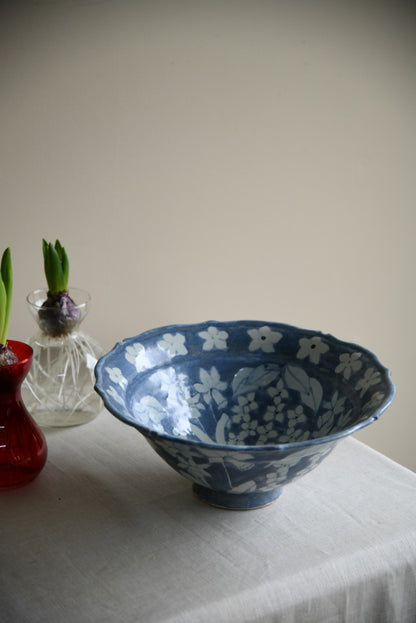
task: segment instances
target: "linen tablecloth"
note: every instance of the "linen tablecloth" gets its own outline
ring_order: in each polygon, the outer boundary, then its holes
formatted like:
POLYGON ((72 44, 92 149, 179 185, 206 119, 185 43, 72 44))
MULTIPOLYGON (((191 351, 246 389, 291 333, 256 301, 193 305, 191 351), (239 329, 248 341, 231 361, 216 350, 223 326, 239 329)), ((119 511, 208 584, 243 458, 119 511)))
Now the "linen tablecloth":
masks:
POLYGON ((340 441, 331 455, 312 472, 285 488, 282 496, 270 506, 254 511, 226 511, 207 506, 192 495, 190 483, 172 470, 157 456, 140 434, 104 411, 95 421, 81 427, 47 431, 49 459, 39 478, 25 487, 0 494, 0 623, 276 623, 296 622, 411 623, 416 622, 416 475, 352 438, 340 441))

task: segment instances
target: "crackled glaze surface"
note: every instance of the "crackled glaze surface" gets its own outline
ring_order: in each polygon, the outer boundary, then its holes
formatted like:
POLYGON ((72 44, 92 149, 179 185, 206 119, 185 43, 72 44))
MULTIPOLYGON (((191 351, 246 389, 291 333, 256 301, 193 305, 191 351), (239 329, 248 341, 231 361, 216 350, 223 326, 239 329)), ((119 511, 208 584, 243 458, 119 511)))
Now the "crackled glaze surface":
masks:
POLYGON ((158 453, 175 469, 198 485, 198 495, 212 503, 212 490, 222 492, 220 506, 246 507, 259 506, 277 496, 282 485, 308 472, 328 454, 337 440, 376 419, 392 400, 394 390, 387 371, 373 354, 356 345, 342 342, 330 336, 281 324, 252 321, 235 322, 210 322, 197 325, 178 325, 156 329, 126 340, 101 359, 96 369, 97 389, 111 412, 143 433, 158 453), (224 502, 224 493, 231 493, 231 500, 224 502), (259 492, 265 493, 262 503, 257 500, 259 492))

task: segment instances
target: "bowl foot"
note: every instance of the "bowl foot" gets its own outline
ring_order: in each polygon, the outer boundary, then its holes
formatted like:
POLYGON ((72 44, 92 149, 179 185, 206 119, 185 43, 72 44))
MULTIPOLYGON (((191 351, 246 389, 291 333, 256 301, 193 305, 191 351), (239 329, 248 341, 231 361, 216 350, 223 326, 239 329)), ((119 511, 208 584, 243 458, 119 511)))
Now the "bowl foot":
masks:
POLYGON ((236 494, 220 491, 216 491, 198 484, 194 483, 192 487, 194 492, 199 499, 213 506, 224 509, 233 510, 251 510, 260 508, 268 505, 275 501, 282 494, 282 488, 271 490, 273 491, 236 494))

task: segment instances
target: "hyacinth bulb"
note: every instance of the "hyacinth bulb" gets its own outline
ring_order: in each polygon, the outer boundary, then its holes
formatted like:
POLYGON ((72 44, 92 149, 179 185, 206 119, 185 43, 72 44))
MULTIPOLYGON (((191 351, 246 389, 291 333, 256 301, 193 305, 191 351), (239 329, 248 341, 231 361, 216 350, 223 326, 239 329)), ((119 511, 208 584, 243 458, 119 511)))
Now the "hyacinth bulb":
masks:
POLYGON ((47 297, 38 311, 39 317, 39 326, 47 335, 56 336, 65 335, 73 331, 75 327, 79 324, 81 317, 81 313, 77 305, 66 290, 55 294, 48 292, 47 297))
POLYGON ((68 293, 69 267, 68 255, 58 239, 54 244, 46 242, 43 238, 42 247, 44 262, 44 269, 48 287, 47 297, 39 310, 39 324, 42 330, 47 334, 55 337, 71 333, 80 321, 80 311, 77 305, 68 293))

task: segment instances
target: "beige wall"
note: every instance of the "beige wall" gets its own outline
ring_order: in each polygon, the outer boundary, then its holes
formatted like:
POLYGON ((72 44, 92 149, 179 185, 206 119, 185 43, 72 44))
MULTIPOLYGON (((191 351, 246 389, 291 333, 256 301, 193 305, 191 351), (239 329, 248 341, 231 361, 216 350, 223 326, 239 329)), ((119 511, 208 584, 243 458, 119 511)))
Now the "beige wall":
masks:
POLYGON ((24 339, 36 330, 24 303, 27 291, 44 285, 40 240, 60 238, 70 254, 72 285, 89 289, 94 303, 84 328, 109 349, 118 340, 158 325, 213 319, 255 318, 282 321, 331 333, 371 348, 391 370, 397 387, 396 401, 380 420, 358 435, 364 442, 416 470, 416 417, 414 400, 415 220, 415 19, 408 3, 262 1, 66 1, 41 0, 30 2, 3 2, 0 9, 0 165, 1 246, 12 246, 15 285, 10 338, 24 339))

